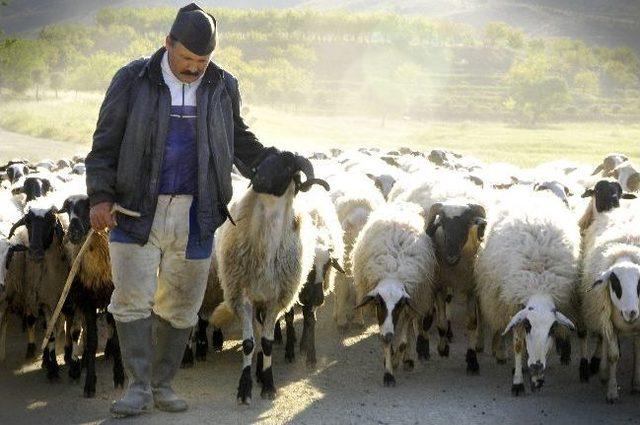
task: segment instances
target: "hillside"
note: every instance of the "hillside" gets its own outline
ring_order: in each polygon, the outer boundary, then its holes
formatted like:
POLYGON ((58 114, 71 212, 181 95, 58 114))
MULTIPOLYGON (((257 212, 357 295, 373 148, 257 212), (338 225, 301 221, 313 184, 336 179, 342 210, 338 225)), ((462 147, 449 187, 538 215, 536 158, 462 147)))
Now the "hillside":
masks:
MULTIPOLYGON (((634 0, 402 0, 206 0, 200 0, 200 4, 210 7, 257 8, 299 8, 330 9, 338 8, 356 11, 388 11, 405 14, 419 14, 448 19, 481 27, 492 21, 503 21, 512 26, 523 28, 527 34, 541 36, 558 36, 582 39, 589 43, 610 46, 626 45, 640 52, 640 1, 634 0)), ((88 22, 95 13, 103 7, 132 6, 138 7, 153 6, 173 6, 186 3, 187 1, 161 0, 13 0, 0 13, 0 27, 9 34, 34 30, 42 26, 59 22, 80 21, 88 22)))

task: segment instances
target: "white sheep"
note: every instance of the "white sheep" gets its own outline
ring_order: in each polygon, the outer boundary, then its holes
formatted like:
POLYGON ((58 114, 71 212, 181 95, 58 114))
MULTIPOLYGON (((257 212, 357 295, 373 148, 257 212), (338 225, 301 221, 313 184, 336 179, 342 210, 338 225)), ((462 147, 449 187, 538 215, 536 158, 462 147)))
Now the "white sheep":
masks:
MULTIPOLYGON (((402 357, 405 369, 413 369, 416 350, 416 329, 423 324, 423 319, 433 315, 434 301, 434 280, 437 264, 432 240, 425 234, 425 223, 423 211, 418 205, 407 203, 397 203, 383 206, 372 213, 369 220, 356 241, 352 255, 356 293, 359 301, 359 308, 371 303, 376 307, 380 335, 384 354, 384 386, 395 386, 394 369, 402 357)), ((420 328, 420 333, 425 335, 428 330, 420 328)))
MULTIPOLYGON (((574 329, 574 325, 560 310, 568 314, 573 313, 578 277, 578 263, 580 244, 580 234, 573 215, 559 199, 547 192, 518 192, 524 196, 518 196, 514 193, 489 215, 485 241, 478 251, 475 272, 476 290, 484 320, 495 334, 504 330, 503 336, 512 330, 515 365, 512 392, 516 396, 524 391, 522 364, 525 345, 528 356, 528 363, 531 374, 532 391, 538 389, 543 385, 546 357, 554 335, 566 339, 563 331, 552 329, 555 323, 574 329)), ((504 355, 501 346, 496 354, 499 359, 504 355)), ((565 354, 563 364, 569 360, 565 354)))
POLYGON ((262 385, 262 398, 274 399, 276 393, 271 366, 275 322, 282 313, 289 310, 294 305, 312 267, 316 234, 311 218, 304 206, 297 202, 295 196, 298 191, 306 191, 314 184, 320 184, 329 189, 327 183, 314 177, 312 164, 305 158, 286 152, 270 155, 260 163, 252 180, 252 188, 229 209, 238 226, 226 222, 220 229, 216 249, 220 282, 224 292, 225 302, 217 307, 212 316, 213 324, 219 327, 228 322, 235 316, 239 317, 243 326, 243 367, 237 394, 238 403, 249 404, 251 397, 251 365, 254 349, 254 318, 260 323, 262 352, 258 354, 257 376, 262 385), (300 171, 307 176, 307 181, 300 183, 300 171))
MULTIPOLYGON (((589 331, 595 332, 603 338, 600 355, 607 360, 600 369, 601 377, 607 384, 606 400, 611 403, 619 399, 616 375, 618 361, 620 356, 618 339, 621 335, 634 335, 634 367, 632 385, 632 392, 640 392, 640 366, 637 361, 640 357, 640 334, 638 287, 640 280, 640 215, 637 204, 618 208, 597 216, 585 234, 583 268, 583 276, 581 285, 583 318, 589 331)), ((586 363, 586 346, 580 366, 586 363)))
POLYGON ((340 223, 344 231, 344 254, 343 263, 345 274, 337 274, 335 285, 335 303, 333 317, 339 329, 344 330, 352 323, 359 326, 363 323, 361 313, 354 311, 356 300, 350 261, 350 254, 356 238, 366 223, 370 213, 380 206, 384 205, 385 201, 382 195, 371 180, 365 176, 357 173, 340 173, 328 177, 327 180, 332 187, 331 196, 335 206, 340 223))

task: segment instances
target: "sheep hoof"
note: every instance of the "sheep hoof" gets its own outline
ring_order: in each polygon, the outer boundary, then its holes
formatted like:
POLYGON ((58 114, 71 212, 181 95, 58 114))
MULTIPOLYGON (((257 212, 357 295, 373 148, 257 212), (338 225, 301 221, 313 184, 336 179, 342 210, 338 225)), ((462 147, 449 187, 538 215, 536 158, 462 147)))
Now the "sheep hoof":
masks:
POLYGON ((442 350, 439 346, 438 348, 438 352, 441 358, 442 357, 449 357, 450 349, 449 345, 447 343, 442 350))
POLYGON ((262 382, 261 398, 271 400, 275 399, 276 391, 273 380, 273 376, 272 369, 268 368, 262 372, 263 384, 262 382))
POLYGON ((619 397, 616 393, 615 395, 611 394, 613 395, 607 395, 606 400, 607 404, 614 404, 619 401, 619 397))
POLYGON ((287 346, 285 350, 285 359, 287 363, 293 363, 295 359, 295 352, 293 346, 287 346))
POLYGON ((47 372, 47 378, 50 383, 54 383, 59 381, 60 377, 59 376, 58 370, 50 370, 48 371, 47 372))
POLYGON ((78 359, 72 360, 74 359, 72 359, 69 365, 68 376, 74 381, 78 380, 80 378, 81 374, 81 369, 82 369, 80 360, 78 359))
POLYGON ((193 367, 194 363, 194 358, 192 349, 190 347, 186 347, 183 357, 181 365, 182 368, 189 368, 193 367))
POLYGON ((580 382, 588 382, 589 380, 590 375, 589 364, 588 360, 586 358, 582 358, 580 362, 579 372, 580 382))
POLYGON ((598 373, 600 368, 601 359, 597 357, 593 356, 590 361, 589 368, 591 375, 594 375, 598 373))
POLYGON ((452 342, 454 337, 451 326, 451 322, 449 321, 447 326, 446 337, 449 342, 452 342))
POLYGON ((239 404, 249 405, 251 402, 252 380, 251 375, 251 366, 246 366, 243 370, 240 379, 237 392, 237 400, 239 404))
POLYGON ((95 397, 96 389, 96 377, 95 375, 93 376, 87 376, 85 385, 84 390, 84 397, 87 398, 93 398, 95 397))
POLYGON ((479 363, 478 363, 476 351, 472 349, 468 349, 466 354, 467 372, 468 374, 477 375, 479 372, 479 363))
POLYGON ((214 351, 222 351, 223 347, 224 340, 224 336, 222 330, 220 329, 215 329, 212 334, 212 347, 214 351))
POLYGON ((208 342, 205 340, 198 340, 196 343, 196 354, 195 356, 197 361, 206 361, 207 354, 208 350, 208 342))
POLYGON ((518 396, 522 394, 524 394, 525 390, 524 382, 519 384, 512 384, 512 388, 511 391, 513 396, 518 396))
POLYGON ((315 355, 313 356, 307 356, 306 361, 306 366, 309 368, 315 368, 317 364, 317 360, 315 356, 315 355))
POLYGON ((124 370, 120 369, 120 370, 114 373, 114 377, 113 379, 114 383, 114 387, 115 389, 120 388, 124 388, 124 384, 125 380, 124 370))
POLYGON ((396 382, 395 378, 391 373, 387 372, 385 372, 383 380, 384 387, 394 387, 396 386, 396 382))
POLYGON ((419 360, 429 360, 430 356, 430 353, 429 340, 425 338, 421 335, 418 335, 417 339, 416 348, 419 360))
POLYGON ((26 352, 25 359, 29 361, 34 360, 36 351, 36 347, 35 343, 29 343, 27 346, 27 350, 26 352))
POLYGON ((566 353, 567 352, 563 352, 560 357, 560 361, 562 365, 570 365, 571 363, 571 355, 566 353))
POLYGON ((413 371, 415 366, 414 360, 410 359, 406 360, 404 360, 403 365, 403 369, 406 371, 413 371))

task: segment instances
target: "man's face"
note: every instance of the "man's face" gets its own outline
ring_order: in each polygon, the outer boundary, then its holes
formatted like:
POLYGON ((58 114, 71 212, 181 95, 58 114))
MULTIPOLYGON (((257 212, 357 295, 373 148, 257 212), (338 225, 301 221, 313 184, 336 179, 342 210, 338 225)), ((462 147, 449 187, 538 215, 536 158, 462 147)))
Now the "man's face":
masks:
POLYGON ((194 54, 178 41, 174 41, 167 35, 165 46, 168 52, 170 67, 175 75, 183 82, 189 84, 194 82, 204 73, 212 55, 202 56, 194 54))

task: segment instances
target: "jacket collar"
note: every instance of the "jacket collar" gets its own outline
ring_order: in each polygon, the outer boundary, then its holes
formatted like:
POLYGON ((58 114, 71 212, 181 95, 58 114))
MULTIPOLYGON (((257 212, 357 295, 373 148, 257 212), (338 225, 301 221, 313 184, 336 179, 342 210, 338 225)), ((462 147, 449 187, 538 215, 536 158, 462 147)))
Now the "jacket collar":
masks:
MULTIPOLYGON (((164 85, 164 78, 163 80, 161 65, 163 56, 166 49, 165 47, 161 47, 147 60, 139 75, 141 77, 146 73, 147 73, 152 83, 160 85, 164 85)), ((202 78, 202 84, 211 84, 224 78, 224 71, 211 61, 210 61, 202 78)))

